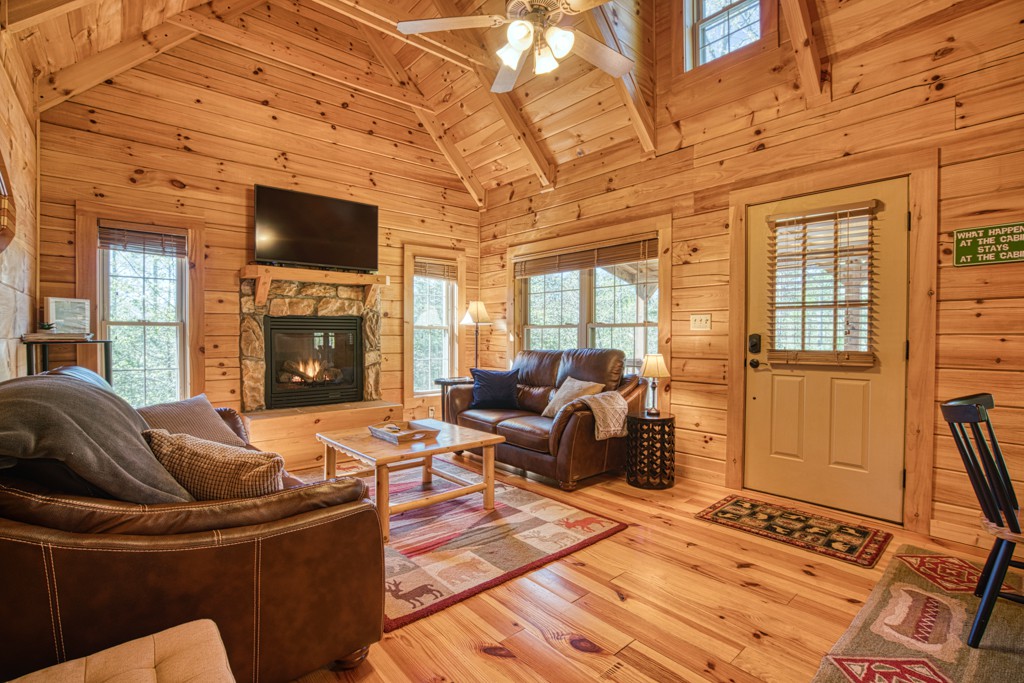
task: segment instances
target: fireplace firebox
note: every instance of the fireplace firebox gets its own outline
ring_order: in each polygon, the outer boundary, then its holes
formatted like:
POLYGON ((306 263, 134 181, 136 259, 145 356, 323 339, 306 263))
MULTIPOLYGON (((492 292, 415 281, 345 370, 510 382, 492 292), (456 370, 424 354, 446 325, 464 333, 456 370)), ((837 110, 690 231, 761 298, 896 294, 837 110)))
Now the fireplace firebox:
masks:
POLYGON ((271 409, 359 401, 363 400, 362 318, 357 316, 322 317, 286 316, 265 316, 264 323, 266 371, 265 390, 266 406, 271 409))

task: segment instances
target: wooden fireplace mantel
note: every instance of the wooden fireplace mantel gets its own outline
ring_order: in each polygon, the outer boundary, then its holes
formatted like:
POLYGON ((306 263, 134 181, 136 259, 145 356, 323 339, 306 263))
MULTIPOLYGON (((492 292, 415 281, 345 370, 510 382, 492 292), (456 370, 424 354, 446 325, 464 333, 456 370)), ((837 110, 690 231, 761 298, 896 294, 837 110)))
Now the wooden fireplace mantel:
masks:
POLYGON ((380 285, 390 285, 390 276, 365 274, 290 267, 283 267, 251 264, 242 267, 239 272, 240 279, 255 279, 255 303, 260 306, 264 305, 268 297, 270 287, 273 280, 286 280, 339 285, 360 286, 364 287, 366 305, 370 305, 375 298, 380 285))

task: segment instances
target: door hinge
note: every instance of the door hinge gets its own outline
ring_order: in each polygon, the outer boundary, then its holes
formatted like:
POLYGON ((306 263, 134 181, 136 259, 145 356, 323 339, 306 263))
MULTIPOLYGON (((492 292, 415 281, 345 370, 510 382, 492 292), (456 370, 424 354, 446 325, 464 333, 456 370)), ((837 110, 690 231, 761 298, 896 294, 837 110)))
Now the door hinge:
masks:
POLYGON ((910 345, 909 340, 905 340, 905 359, 909 361, 909 357, 910 345))
POLYGON ((902 474, 902 486, 905 490, 906 487, 907 473, 906 469, 903 469, 902 474))

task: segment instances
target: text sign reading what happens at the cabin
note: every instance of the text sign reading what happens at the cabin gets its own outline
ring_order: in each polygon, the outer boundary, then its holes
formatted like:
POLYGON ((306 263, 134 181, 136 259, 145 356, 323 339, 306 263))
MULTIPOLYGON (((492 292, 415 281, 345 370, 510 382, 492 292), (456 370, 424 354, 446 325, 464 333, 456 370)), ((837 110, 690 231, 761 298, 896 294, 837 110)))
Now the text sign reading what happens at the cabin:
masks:
POLYGON ((954 231, 954 266, 968 266, 1018 262, 1024 262, 1024 223, 1010 223, 999 225, 958 230, 954 231))

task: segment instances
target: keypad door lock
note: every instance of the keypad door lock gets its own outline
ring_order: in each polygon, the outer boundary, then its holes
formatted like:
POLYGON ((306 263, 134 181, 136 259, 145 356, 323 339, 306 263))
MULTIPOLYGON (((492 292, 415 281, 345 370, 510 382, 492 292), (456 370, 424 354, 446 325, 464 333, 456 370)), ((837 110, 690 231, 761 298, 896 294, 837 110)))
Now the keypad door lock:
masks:
POLYGON ((761 351, 761 335, 757 333, 748 335, 748 349, 749 353, 755 354, 759 354, 761 351))

